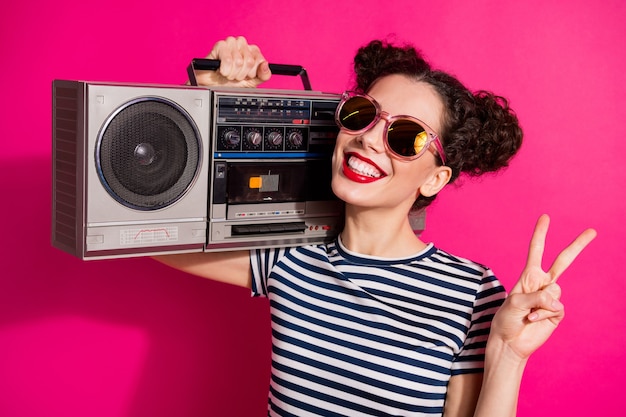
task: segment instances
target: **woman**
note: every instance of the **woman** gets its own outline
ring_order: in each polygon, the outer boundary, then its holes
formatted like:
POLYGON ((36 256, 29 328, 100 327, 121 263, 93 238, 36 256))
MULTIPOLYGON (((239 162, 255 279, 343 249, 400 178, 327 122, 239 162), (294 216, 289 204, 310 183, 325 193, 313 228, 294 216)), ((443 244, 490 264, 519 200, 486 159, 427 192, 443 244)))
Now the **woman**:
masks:
MULTIPOLYGON (((189 273, 250 288, 255 296, 269 296, 272 321, 272 374, 269 399, 269 415, 329 415, 500 416, 514 415, 521 374, 529 355, 544 342, 564 316, 556 279, 596 234, 588 229, 561 253, 548 273, 539 266, 548 225, 547 216, 540 217, 532 239, 527 266, 506 303, 504 290, 488 267, 451 255, 417 238, 408 221, 407 212, 427 206, 442 188, 464 172, 474 176, 505 167, 521 145, 522 134, 514 114, 509 110, 506 100, 486 92, 470 93, 459 81, 442 72, 433 70, 412 47, 397 47, 376 41, 360 49, 355 58, 356 91, 345 94, 336 114, 340 130, 333 156, 332 189, 346 203, 345 226, 335 243, 295 248, 165 256, 158 260, 189 273)), ((201 84, 254 87, 272 76, 260 50, 241 37, 218 42, 208 57, 222 60, 220 71, 200 75, 201 84)))

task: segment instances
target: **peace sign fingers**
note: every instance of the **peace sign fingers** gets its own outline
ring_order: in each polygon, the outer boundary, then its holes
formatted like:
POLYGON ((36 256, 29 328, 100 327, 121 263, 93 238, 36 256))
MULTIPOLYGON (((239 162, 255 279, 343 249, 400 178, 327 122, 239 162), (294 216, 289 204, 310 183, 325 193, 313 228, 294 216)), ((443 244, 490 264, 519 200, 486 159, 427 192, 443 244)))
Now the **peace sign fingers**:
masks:
POLYGON ((587 245, 597 236, 597 232, 593 229, 588 229, 583 232, 569 245, 558 255, 548 272, 552 279, 550 283, 555 283, 560 276, 572 263, 587 245))
POLYGON ((542 268, 542 261, 545 248, 545 243, 550 221, 548 215, 543 215, 538 219, 530 244, 526 265, 520 279, 511 292, 513 293, 518 292, 528 293, 537 291, 552 283, 556 282, 559 277, 572 263, 582 251, 596 236, 596 231, 592 229, 587 229, 582 233, 569 245, 559 254, 548 271, 546 273, 542 268))
POLYGON ((581 252, 596 236, 596 230, 588 229, 583 232, 557 256, 553 264, 547 272, 542 269, 542 260, 544 253, 546 238, 550 222, 548 215, 543 215, 538 220, 531 239, 526 265, 518 281, 493 319, 489 343, 496 344, 502 343, 522 359, 526 359, 549 338, 564 316, 564 306, 560 303, 561 289, 556 282, 559 277, 572 263, 581 252))

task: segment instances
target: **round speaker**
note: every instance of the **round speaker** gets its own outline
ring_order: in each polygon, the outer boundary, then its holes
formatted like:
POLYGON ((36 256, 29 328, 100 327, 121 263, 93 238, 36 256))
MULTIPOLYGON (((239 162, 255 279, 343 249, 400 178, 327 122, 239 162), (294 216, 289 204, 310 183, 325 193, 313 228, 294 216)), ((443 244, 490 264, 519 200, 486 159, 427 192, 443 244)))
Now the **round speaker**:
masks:
POLYGON ((199 171, 201 160, 202 141, 196 125, 184 109, 175 103, 158 97, 146 97, 127 102, 113 113, 103 125, 96 142, 96 167, 102 183, 112 197, 125 206, 138 210, 155 210, 167 207, 180 199, 192 185, 199 171))

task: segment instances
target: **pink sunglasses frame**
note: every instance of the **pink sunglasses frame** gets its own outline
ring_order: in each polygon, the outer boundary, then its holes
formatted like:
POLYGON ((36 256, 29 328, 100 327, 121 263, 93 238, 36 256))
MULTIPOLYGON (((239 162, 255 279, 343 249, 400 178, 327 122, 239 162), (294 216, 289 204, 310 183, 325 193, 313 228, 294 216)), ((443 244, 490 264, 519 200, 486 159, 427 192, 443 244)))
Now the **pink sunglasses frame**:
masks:
POLYGON ((441 140, 435 131, 429 127, 426 123, 415 117, 407 115, 398 115, 392 116, 388 113, 382 110, 381 105, 372 97, 366 94, 352 91, 347 91, 342 94, 341 100, 335 112, 335 120, 337 125, 343 130, 351 134, 361 134, 373 128, 381 119, 385 121, 384 135, 383 140, 386 148, 392 155, 401 160, 412 161, 422 156, 428 149, 436 155, 438 155, 444 166, 446 162, 445 154, 441 140), (409 156, 402 155, 393 150, 389 144, 388 139, 388 133, 391 126, 396 120, 408 120, 417 124, 422 127, 428 136, 427 142, 419 153, 409 156), (376 111, 375 117, 368 125, 361 129, 357 130, 353 130, 346 127, 341 121, 340 113, 345 103, 352 98, 362 98, 367 100, 372 103, 376 111), (431 146, 434 146, 436 152, 432 151, 431 146))

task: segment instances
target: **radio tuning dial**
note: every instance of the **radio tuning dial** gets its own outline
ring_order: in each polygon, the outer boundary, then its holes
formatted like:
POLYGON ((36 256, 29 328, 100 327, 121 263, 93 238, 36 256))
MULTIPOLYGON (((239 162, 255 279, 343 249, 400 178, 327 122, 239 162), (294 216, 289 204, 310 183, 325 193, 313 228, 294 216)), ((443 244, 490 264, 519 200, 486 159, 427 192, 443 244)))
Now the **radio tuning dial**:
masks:
POLYGON ((289 143, 294 147, 300 147, 302 144, 304 139, 302 133, 298 131, 294 131, 289 134, 288 139, 289 143))
POLYGON ((262 135, 257 131, 252 131, 248 133, 247 133, 246 137, 249 144, 255 146, 255 147, 259 145, 260 144, 262 139, 262 135))
POLYGON ((269 142, 273 145, 277 146, 281 144, 283 139, 282 133, 275 131, 269 133, 268 138, 269 142))
POLYGON ((224 145, 228 147, 229 148, 236 148, 238 145, 241 139, 240 134, 238 131, 234 130, 230 130, 225 132, 223 137, 224 145))

